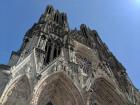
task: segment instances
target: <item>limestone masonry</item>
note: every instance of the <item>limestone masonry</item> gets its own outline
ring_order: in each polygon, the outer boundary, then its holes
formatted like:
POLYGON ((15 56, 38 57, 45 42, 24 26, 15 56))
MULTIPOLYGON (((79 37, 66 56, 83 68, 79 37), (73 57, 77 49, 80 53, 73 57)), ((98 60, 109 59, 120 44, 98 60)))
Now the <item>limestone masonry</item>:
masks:
POLYGON ((104 42, 100 38, 96 30, 93 30, 83 24, 81 25, 79 30, 76 29, 72 30, 70 29, 68 24, 67 15, 56 10, 52 6, 48 6, 46 10, 42 15, 37 23, 36 23, 27 31, 23 40, 23 44, 19 50, 15 52, 13 51, 9 60, 9 64, 5 65, 0 64, 0 105, 140 105, 140 93, 134 86, 130 80, 123 65, 121 64, 109 50, 104 42))

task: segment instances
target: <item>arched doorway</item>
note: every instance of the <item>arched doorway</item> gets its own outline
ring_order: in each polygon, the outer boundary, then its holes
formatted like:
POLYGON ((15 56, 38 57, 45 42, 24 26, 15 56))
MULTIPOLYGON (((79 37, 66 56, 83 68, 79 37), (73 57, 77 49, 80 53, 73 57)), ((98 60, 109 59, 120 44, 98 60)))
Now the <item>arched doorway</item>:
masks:
POLYGON ((91 88, 92 89, 89 100, 89 105, 128 105, 128 104, 125 99, 125 98, 118 94, 116 90, 115 86, 114 86, 109 82, 105 79, 104 78, 100 78, 96 80, 95 81, 91 88))
POLYGON ((84 102, 82 97, 78 89, 74 84, 70 78, 68 78, 66 74, 62 72, 58 72, 58 73, 53 74, 47 77, 45 77, 41 80, 40 80, 38 85, 36 87, 37 89, 35 93, 34 94, 32 102, 32 105, 84 105, 84 102))
POLYGON ((2 105, 28 105, 29 103, 31 91, 29 82, 27 77, 26 76, 22 76, 18 78, 13 82, 12 81, 11 85, 9 85, 8 89, 5 91, 4 96, 2 100, 2 105))
POLYGON ((52 102, 49 102, 45 105, 53 105, 52 102))

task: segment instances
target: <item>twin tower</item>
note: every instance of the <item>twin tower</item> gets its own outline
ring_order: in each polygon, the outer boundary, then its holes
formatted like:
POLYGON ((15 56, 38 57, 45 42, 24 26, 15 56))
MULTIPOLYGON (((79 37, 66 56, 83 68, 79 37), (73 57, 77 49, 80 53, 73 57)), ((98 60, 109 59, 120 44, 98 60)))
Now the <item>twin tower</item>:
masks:
POLYGON ((138 90, 134 87, 127 74, 125 69, 122 65, 116 58, 109 50, 105 43, 101 40, 98 34, 95 30, 91 30, 90 28, 83 24, 80 26, 80 30, 75 29, 73 30, 70 29, 68 24, 67 15, 56 10, 52 6, 48 6, 46 10, 42 15, 37 23, 34 24, 26 33, 21 48, 17 51, 12 53, 8 65, 0 65, 0 105, 140 105, 140 94, 138 90))

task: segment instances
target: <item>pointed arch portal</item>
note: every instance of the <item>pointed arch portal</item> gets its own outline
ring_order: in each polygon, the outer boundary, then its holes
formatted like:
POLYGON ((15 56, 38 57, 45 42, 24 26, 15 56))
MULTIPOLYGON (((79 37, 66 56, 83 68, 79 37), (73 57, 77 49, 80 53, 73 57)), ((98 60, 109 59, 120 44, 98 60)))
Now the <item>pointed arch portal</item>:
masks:
POLYGON ((109 82, 105 79, 103 78, 98 78, 98 80, 97 78, 91 88, 92 90, 92 92, 89 99, 89 105, 129 105, 127 101, 126 101, 124 97, 123 97, 119 94, 118 93, 115 87, 116 86, 114 86, 109 82))
POLYGON ((11 81, 11 85, 8 86, 7 89, 4 94, 4 97, 1 98, 3 98, 2 105, 27 105, 29 104, 31 91, 30 84, 27 76, 18 76, 20 77, 16 79, 12 82, 11 81))
POLYGON ((74 84, 71 79, 68 78, 63 72, 59 72, 59 73, 52 74, 51 76, 43 78, 39 83, 37 87, 36 93, 35 91, 33 98, 33 102, 32 105, 84 105, 84 102, 82 97, 78 89, 74 84))

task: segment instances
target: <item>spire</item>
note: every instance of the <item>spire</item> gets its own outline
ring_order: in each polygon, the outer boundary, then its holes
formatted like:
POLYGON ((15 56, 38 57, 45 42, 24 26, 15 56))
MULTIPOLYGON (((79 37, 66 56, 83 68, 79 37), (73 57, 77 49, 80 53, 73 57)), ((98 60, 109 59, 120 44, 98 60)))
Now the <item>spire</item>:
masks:
POLYGON ((83 35, 84 35, 84 37, 88 38, 87 32, 87 28, 85 24, 81 24, 80 29, 81 30, 83 35))
POLYGON ((67 17, 66 13, 63 12, 59 12, 59 10, 56 10, 52 7, 54 6, 48 5, 43 15, 41 16, 40 21, 42 21, 42 20, 46 22, 50 22, 54 24, 54 23, 58 25, 64 29, 66 31, 70 30, 69 29, 67 18, 67 17))
POLYGON ((51 14, 54 10, 53 6, 52 5, 48 5, 46 9, 44 14, 51 14))

